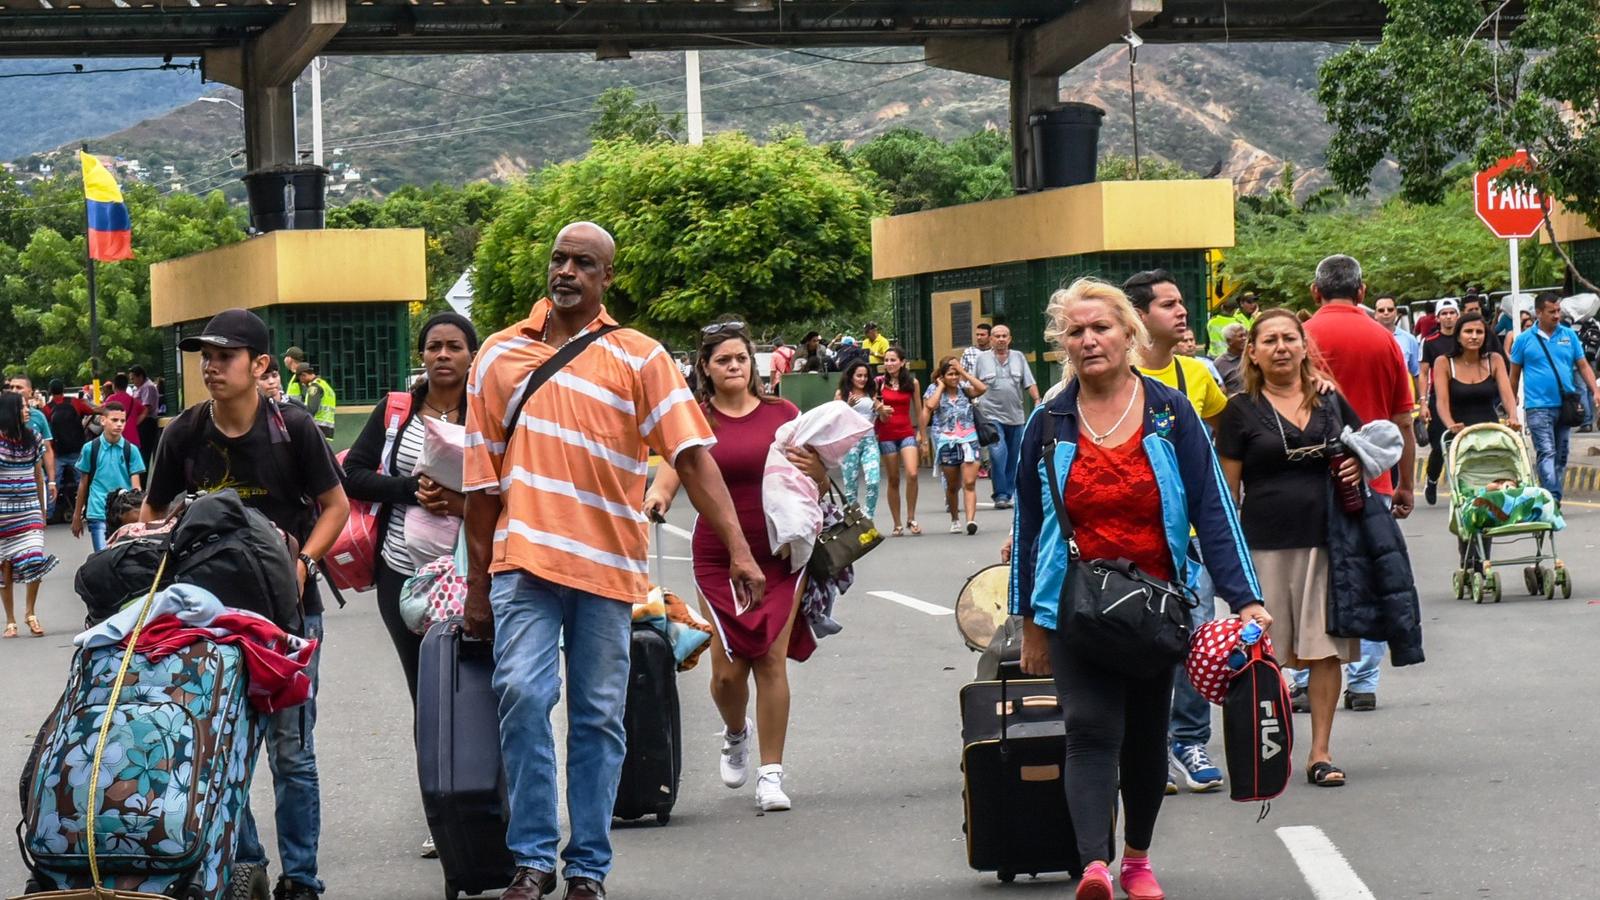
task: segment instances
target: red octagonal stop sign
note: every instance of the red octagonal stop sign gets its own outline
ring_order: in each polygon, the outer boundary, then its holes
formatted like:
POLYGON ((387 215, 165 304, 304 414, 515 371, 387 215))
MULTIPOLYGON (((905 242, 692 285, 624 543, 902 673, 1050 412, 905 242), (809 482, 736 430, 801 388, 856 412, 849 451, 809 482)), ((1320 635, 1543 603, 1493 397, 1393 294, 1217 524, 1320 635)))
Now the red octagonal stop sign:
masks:
POLYGON ((1549 206, 1548 198, 1533 187, 1501 183, 1498 179, 1501 174, 1511 168, 1531 168, 1532 162, 1526 150, 1520 150, 1512 155, 1501 159, 1487 169, 1477 174, 1474 180, 1475 208, 1478 216, 1496 236, 1505 239, 1531 238, 1542 224, 1544 212, 1549 206))

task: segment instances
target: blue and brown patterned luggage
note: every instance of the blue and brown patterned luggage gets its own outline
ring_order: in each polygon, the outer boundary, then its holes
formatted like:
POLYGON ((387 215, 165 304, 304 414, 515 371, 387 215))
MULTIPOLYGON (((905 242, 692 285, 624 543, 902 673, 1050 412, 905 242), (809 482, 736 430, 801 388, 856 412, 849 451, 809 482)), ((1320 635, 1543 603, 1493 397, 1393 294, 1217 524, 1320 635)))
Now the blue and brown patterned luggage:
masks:
POLYGON ((248 703, 246 666, 239 648, 201 640, 155 662, 133 652, 119 693, 114 690, 126 653, 119 645, 77 651, 62 701, 42 727, 31 771, 24 773, 24 818, 19 833, 22 855, 34 877, 29 891, 61 891, 94 885, 86 821, 95 823, 94 852, 101 887, 189 900, 238 900, 265 895, 266 877, 256 866, 233 866, 238 819, 246 800, 266 720, 248 703), (92 775, 108 706, 112 711, 97 778, 92 775))

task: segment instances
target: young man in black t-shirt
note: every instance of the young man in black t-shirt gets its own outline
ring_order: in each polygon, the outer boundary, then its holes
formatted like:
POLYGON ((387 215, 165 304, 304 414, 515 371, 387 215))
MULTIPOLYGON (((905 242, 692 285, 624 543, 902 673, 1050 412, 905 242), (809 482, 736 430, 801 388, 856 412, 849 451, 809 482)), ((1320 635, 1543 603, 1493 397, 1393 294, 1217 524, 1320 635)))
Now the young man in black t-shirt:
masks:
MULTIPOLYGON (((177 497, 192 491, 236 490, 245 504, 258 510, 302 545, 297 567, 307 637, 322 639, 322 606, 315 582, 316 564, 332 546, 350 513, 338 466, 320 432, 305 409, 287 405, 275 408, 258 390, 258 379, 272 364, 269 332, 260 318, 245 309, 229 309, 212 318, 201 335, 183 340, 180 350, 201 353, 201 369, 210 400, 184 411, 165 431, 151 471, 142 520, 157 521, 177 497)), ((312 733, 316 718, 315 695, 306 705, 274 714, 267 734, 268 760, 274 778, 276 822, 282 872, 274 895, 277 900, 316 900, 324 886, 317 876, 317 854, 320 831, 320 794, 312 733)), ((248 805, 239 825, 236 862, 267 865, 254 820, 248 805)), ((309 667, 315 691, 320 649, 309 667)))

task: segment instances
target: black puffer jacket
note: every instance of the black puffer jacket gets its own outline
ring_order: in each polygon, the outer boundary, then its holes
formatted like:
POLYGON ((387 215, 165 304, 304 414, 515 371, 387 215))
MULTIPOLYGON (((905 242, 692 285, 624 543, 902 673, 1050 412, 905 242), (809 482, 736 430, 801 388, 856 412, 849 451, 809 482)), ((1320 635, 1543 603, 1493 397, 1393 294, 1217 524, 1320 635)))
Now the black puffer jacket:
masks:
POLYGON ((1328 503, 1329 587, 1327 630, 1331 636, 1388 642, 1392 665, 1403 666, 1424 662, 1419 603, 1406 544, 1390 508, 1370 489, 1361 516, 1344 515, 1329 483, 1328 503))

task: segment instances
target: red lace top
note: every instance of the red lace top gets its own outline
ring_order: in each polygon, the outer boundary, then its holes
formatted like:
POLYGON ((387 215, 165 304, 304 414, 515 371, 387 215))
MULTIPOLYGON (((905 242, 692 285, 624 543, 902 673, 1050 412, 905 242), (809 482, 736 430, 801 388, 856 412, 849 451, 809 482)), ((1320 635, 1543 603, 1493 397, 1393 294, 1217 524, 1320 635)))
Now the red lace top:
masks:
POLYGON ((1152 467, 1142 445, 1142 434, 1130 438, 1118 447, 1108 448, 1094 444, 1086 435, 1079 443, 1063 497, 1072 522, 1082 558, 1128 558, 1147 574, 1170 581, 1175 576, 1164 530, 1159 490, 1152 467))

